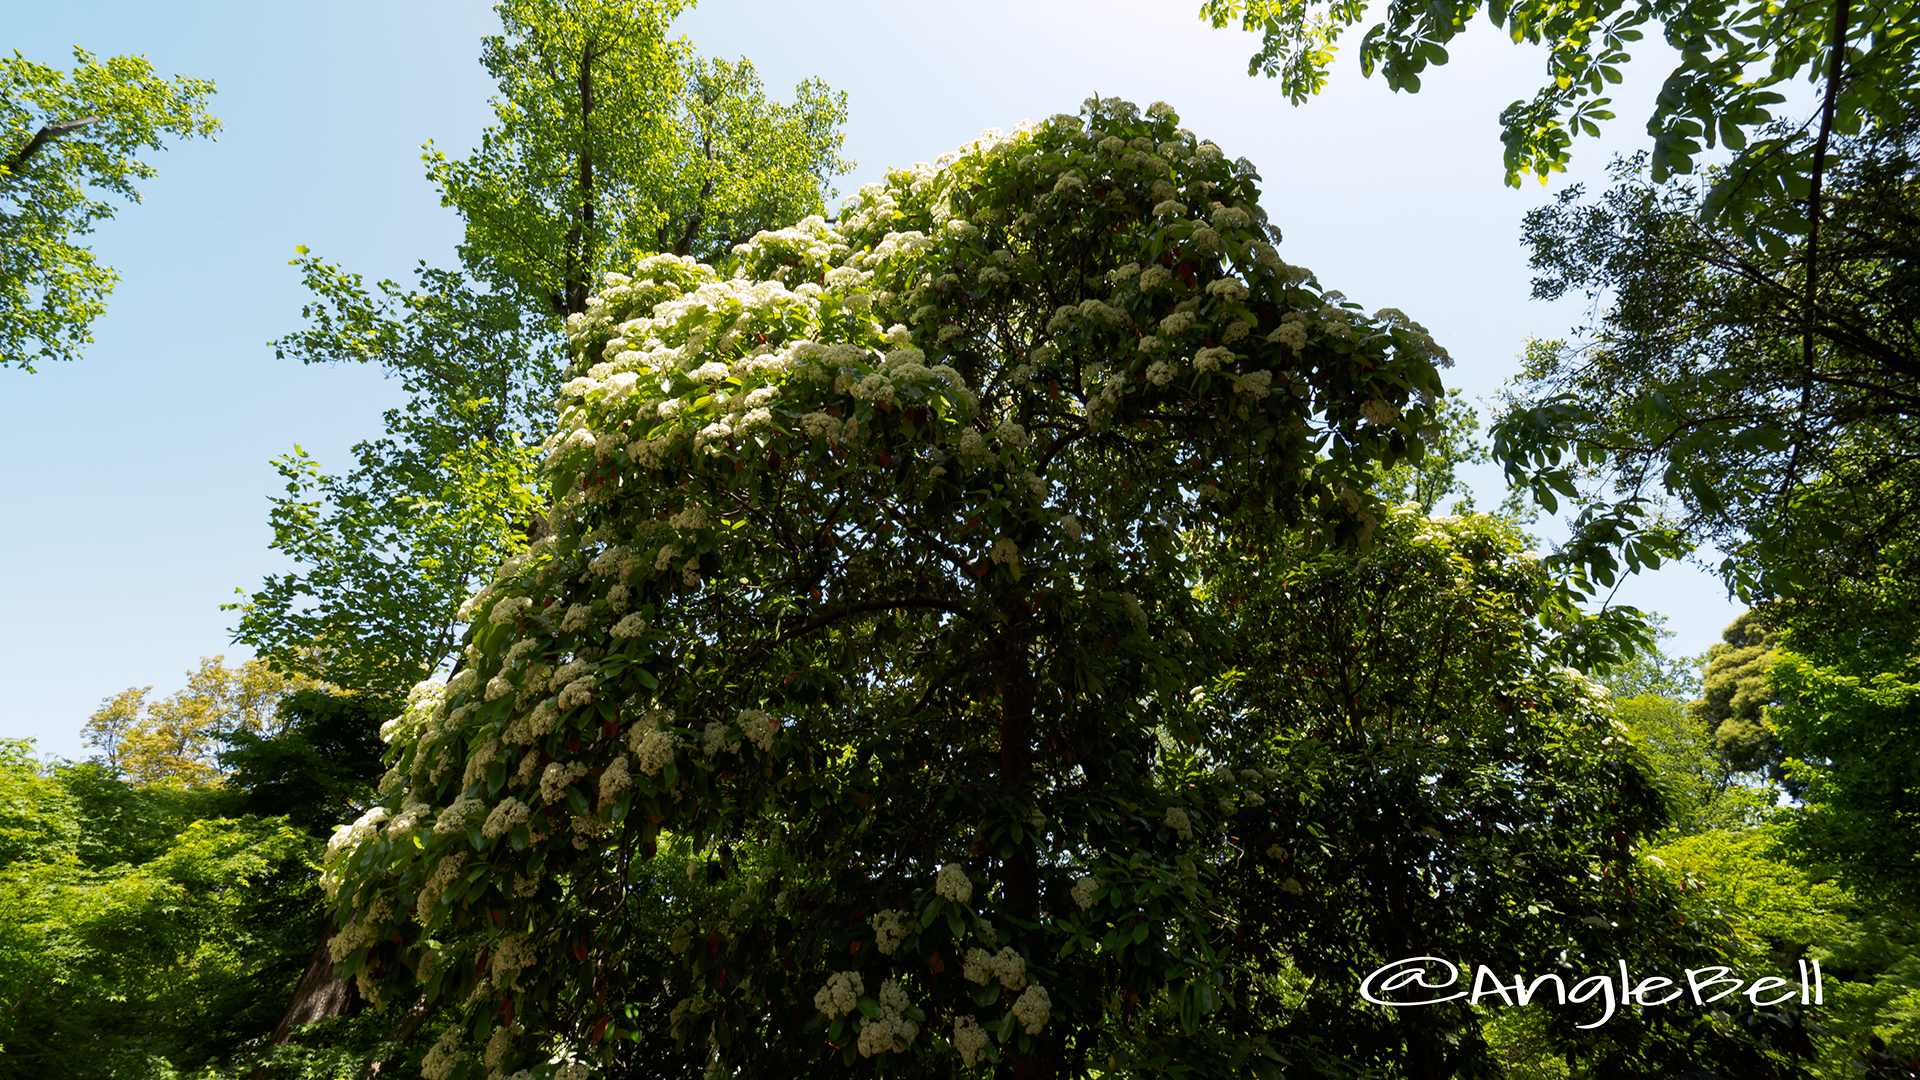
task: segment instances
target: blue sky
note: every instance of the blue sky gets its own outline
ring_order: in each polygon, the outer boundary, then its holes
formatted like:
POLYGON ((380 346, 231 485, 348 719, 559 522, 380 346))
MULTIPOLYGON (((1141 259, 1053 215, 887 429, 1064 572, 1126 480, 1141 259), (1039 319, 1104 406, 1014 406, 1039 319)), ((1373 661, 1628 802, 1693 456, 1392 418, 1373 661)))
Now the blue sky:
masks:
MULTIPOLYGON (((38 62, 66 67, 75 44, 103 55, 144 54, 160 72, 214 79, 223 134, 152 156, 161 176, 91 238, 94 249, 122 278, 82 360, 0 373, 0 490, 11 526, 0 530, 0 581, 11 617, 0 623, 0 737, 36 737, 43 752, 83 758, 79 727, 102 699, 131 685, 171 693, 203 654, 241 658, 220 605, 285 565, 268 547, 267 502, 280 483, 269 461, 299 444, 326 465, 344 467, 351 444, 379 433, 379 415, 400 393, 374 371, 279 362, 267 342, 299 327, 303 294, 289 262, 297 244, 370 278, 407 276, 418 259, 450 266, 460 224, 422 176, 420 143, 464 153, 490 119, 478 40, 498 25, 484 0, 340 0, 324 5, 94 0, 58 5, 9 2, 9 47, 38 62)), ((1503 186, 1497 114, 1537 85, 1545 57, 1479 24, 1415 95, 1393 95, 1343 51, 1328 91, 1296 110, 1273 82, 1244 74, 1252 36, 1210 29, 1196 17, 1199 0, 994 0, 957 4, 710 0, 675 24, 703 54, 751 58, 774 93, 814 75, 850 95, 846 155, 859 163, 841 192, 880 177, 887 166, 932 160, 982 131, 1075 109, 1088 94, 1173 103, 1187 128, 1256 163, 1265 180, 1263 204, 1284 234, 1281 254, 1367 307, 1396 306, 1426 325, 1457 360, 1449 384, 1488 399, 1512 373, 1528 336, 1561 337, 1582 317, 1579 302, 1531 302, 1520 218, 1570 181, 1598 182, 1609 155, 1641 148, 1644 116, 1668 66, 1657 52, 1633 63, 1604 137, 1578 141, 1571 176, 1514 190, 1503 186)), ((1617 599, 1668 615, 1680 652, 1703 652, 1737 611, 1711 576, 1681 566, 1628 583, 1617 599)), ((1479 476, 1483 506, 1498 501, 1497 476, 1479 476)))

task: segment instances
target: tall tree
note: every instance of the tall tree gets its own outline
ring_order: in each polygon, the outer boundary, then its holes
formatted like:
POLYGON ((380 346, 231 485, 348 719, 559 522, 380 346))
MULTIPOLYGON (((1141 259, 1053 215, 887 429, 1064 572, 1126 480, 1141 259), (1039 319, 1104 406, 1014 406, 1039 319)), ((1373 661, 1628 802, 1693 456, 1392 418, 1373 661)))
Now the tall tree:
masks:
POLYGON ((1920 133, 1910 124, 1850 139, 1828 192, 1824 268, 1810 293, 1805 239, 1787 246, 1699 218, 1699 185, 1649 183, 1633 160, 1618 165, 1616 186, 1594 201, 1576 187, 1526 220, 1539 297, 1583 293, 1596 303, 1597 317, 1571 342, 1536 343, 1528 357, 1506 415, 1495 426, 1496 452, 1541 488, 1576 493, 1613 513, 1642 512, 1664 496, 1674 502, 1671 520, 1690 540, 1711 542, 1728 556, 1719 568, 1731 587, 1750 602, 1777 599, 1769 617, 1781 628, 1803 625, 1844 652, 1901 647, 1920 580, 1920 539, 1909 499, 1920 449, 1914 421, 1920 400, 1920 311, 1913 286, 1920 233, 1913 181, 1920 176, 1920 133))
POLYGON ((387 437, 358 445, 350 472, 330 475, 300 450, 277 461, 289 484, 272 511, 276 545, 302 564, 231 607, 242 611, 235 637, 284 663, 341 686, 397 695, 448 660, 457 642, 456 609, 489 569, 543 534, 547 497, 534 447, 552 426, 549 404, 565 362, 562 330, 608 273, 657 250, 717 259, 750 235, 822 211, 831 180, 851 167, 838 156, 846 100, 814 79, 800 85, 791 104, 771 103, 749 63, 698 60, 687 43, 664 36, 681 3, 638 0, 511 0, 498 6, 504 31, 484 42, 482 61, 497 80, 496 118, 471 156, 454 158, 428 144, 427 173, 467 223, 457 272, 420 266, 415 286, 365 280, 302 251, 298 264, 315 299, 302 310, 309 326, 276 342, 277 353, 309 363, 373 363, 402 380, 411 400, 386 414, 387 437))
POLYGON ((0 367, 17 366, 31 373, 37 360, 72 360, 90 339, 89 326, 102 312, 117 275, 74 242, 116 211, 103 195, 139 202, 136 182, 151 178, 157 170, 134 155, 163 148, 165 137, 213 136, 220 123, 206 111, 213 83, 183 76, 170 81, 158 77, 144 57, 124 56, 101 61, 76 46, 70 74, 14 55, 0 57, 0 367))
MULTIPOLYGON (((565 1075, 675 1076, 691 1069, 779 1076, 1120 1074, 1275 1075, 1283 1038, 1266 1013, 1289 926, 1273 915, 1300 888, 1350 940, 1363 913, 1387 932, 1388 894, 1429 887, 1428 862, 1483 865, 1488 910, 1512 917, 1510 878, 1471 815, 1497 812, 1509 766, 1470 766, 1488 739, 1566 789, 1513 814, 1535 822, 1543 875, 1602 862, 1633 878, 1627 843, 1654 822, 1659 804, 1579 681, 1526 626, 1547 583, 1499 524, 1392 515, 1366 492, 1381 468, 1418 455, 1442 394, 1434 343, 1397 311, 1368 316, 1277 256, 1251 167, 1180 129, 1171 108, 1092 100, 1085 109, 869 186, 836 226, 817 219, 749 241, 730 277, 675 255, 645 259, 588 305, 547 466, 559 501, 543 537, 471 600, 466 666, 446 685, 423 683, 394 727, 385 801, 329 845, 339 959, 397 1002, 417 993, 451 1011, 423 1065, 439 1078, 552 1063, 565 1075), (1433 847, 1383 807, 1457 752, 1463 789, 1431 796, 1434 825, 1461 829, 1458 847, 1433 847), (1260 799, 1303 798, 1330 788, 1325 838, 1260 799), (1294 685, 1237 691, 1231 675, 1288 656, 1294 685), (1317 651, 1303 608, 1342 622, 1338 650, 1317 651), (1316 770, 1315 739, 1358 742, 1336 770, 1316 770), (1368 745, 1394 758, 1394 783, 1369 787, 1368 745), (1356 869, 1381 896, 1335 899, 1356 869), (1350 858, 1331 848, 1378 837, 1394 847, 1350 858), (1300 845, 1296 871, 1252 837, 1300 845), (1461 748, 1422 752, 1452 718, 1461 748), (1302 647, 1248 645, 1283 625, 1302 647), (1368 833, 1340 816, 1365 803, 1368 833), (1398 662, 1409 635, 1431 650, 1398 662)), ((1435 1054, 1375 1054, 1406 1076, 1430 1076, 1435 1054)), ((1733 1060, 1771 1066, 1749 1041, 1706 1035, 1733 1060)), ((1397 1029, 1355 1002, 1351 1030, 1397 1029)), ((1453 917, 1429 892, 1419 910, 1453 917)))

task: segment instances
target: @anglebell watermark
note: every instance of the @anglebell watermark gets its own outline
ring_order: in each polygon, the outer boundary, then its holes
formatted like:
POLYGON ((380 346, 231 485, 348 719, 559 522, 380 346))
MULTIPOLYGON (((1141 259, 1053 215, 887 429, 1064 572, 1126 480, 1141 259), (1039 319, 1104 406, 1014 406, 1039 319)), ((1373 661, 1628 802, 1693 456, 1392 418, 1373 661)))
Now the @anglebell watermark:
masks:
POLYGON ((1539 998, 1563 1005, 1599 1001, 1604 1014, 1592 1023, 1576 1025, 1582 1029, 1594 1029, 1610 1020, 1622 1005, 1659 1006, 1690 996, 1694 1005, 1706 1005, 1741 992, 1756 1007, 1777 1006, 1797 998, 1802 1005, 1824 1005, 1822 974, 1818 960, 1800 960, 1798 987, 1790 980, 1767 975, 1750 981, 1732 976, 1732 969, 1721 965, 1685 970, 1684 986, 1669 977, 1653 976, 1634 981, 1625 960, 1618 961, 1618 973, 1581 977, 1569 985, 1560 975, 1518 976, 1506 983, 1486 964, 1476 966, 1471 988, 1435 997, 1435 993, 1460 985, 1460 967, 1442 957, 1422 956, 1393 961, 1373 971, 1360 983, 1360 995, 1370 1003, 1397 1008, 1437 1004, 1466 998, 1474 1006, 1492 997, 1507 1005, 1526 1005, 1539 998), (1719 989, 1703 998, 1703 991, 1719 989))

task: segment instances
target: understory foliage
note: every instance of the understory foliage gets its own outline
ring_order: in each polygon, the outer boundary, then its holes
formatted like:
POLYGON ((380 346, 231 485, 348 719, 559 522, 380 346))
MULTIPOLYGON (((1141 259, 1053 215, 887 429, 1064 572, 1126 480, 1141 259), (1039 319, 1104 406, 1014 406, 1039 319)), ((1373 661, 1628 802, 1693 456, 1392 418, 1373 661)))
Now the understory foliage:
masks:
POLYGON ((0 927, 0 1077, 117 1080, 135 1077, 172 1077, 224 1059, 274 1024, 284 993, 305 964, 320 911, 314 877, 320 841, 277 820, 214 817, 222 793, 163 784, 134 786, 97 763, 40 770, 25 741, 0 741, 0 927))
MULTIPOLYGON (((1627 852, 1660 821, 1659 803, 1583 679, 1556 668, 1532 612, 1552 590, 1498 525, 1421 526, 1363 495, 1377 471, 1417 457, 1440 395, 1438 347, 1397 311, 1368 316, 1276 255, 1251 168, 1179 128, 1171 110, 1094 99, 1086 107, 864 188, 836 226, 814 219, 739 246, 731 277, 673 255, 643 259, 569 322, 576 363, 548 458, 553 528, 465 606, 474 626, 455 677, 421 684, 393 723, 382 804, 332 840, 325 878, 339 926, 332 955, 374 1001, 446 1009, 422 1064, 428 1080, 493 1076, 894 1073, 1270 1075, 1294 1058, 1336 1075, 1361 1066, 1316 1030, 1331 1009, 1349 1034, 1388 1039, 1371 1062, 1422 1077, 1441 1056, 1473 1062, 1474 1044, 1437 1049, 1426 1019, 1388 1019, 1341 997, 1300 1005, 1298 988, 1399 949, 1381 919, 1464 916, 1461 948, 1488 934, 1518 951, 1567 937, 1558 909, 1511 910, 1527 887, 1611 930, 1576 937, 1574 947, 1699 953, 1627 852), (1421 801, 1432 837, 1383 809, 1398 795, 1421 801), (1390 612, 1344 606, 1371 595, 1390 612)), ((1677 1045, 1766 1074, 1765 1045, 1699 1028, 1681 1036, 1613 1035, 1608 1061, 1670 1064, 1677 1045)))

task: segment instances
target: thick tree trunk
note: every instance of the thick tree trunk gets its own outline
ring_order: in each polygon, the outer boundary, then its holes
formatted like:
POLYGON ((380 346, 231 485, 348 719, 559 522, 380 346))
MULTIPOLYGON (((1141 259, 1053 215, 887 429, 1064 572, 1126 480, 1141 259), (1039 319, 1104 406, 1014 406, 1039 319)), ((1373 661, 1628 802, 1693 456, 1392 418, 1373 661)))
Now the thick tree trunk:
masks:
POLYGON ((364 1003, 354 985, 335 974, 327 944, 324 939, 312 954, 306 971, 295 988, 289 1006, 270 1037, 270 1044, 281 1045, 289 1042, 294 1028, 330 1017, 352 1015, 359 1012, 364 1003))
MULTIPOLYGON (((355 1015, 365 1004, 353 984, 335 975, 324 929, 322 940, 311 955, 307 968, 294 990, 288 1007, 269 1038, 269 1045, 287 1045, 298 1027, 331 1017, 355 1015)), ((271 1080, 280 1073, 271 1066, 262 1065, 248 1074, 248 1080, 271 1080)))

